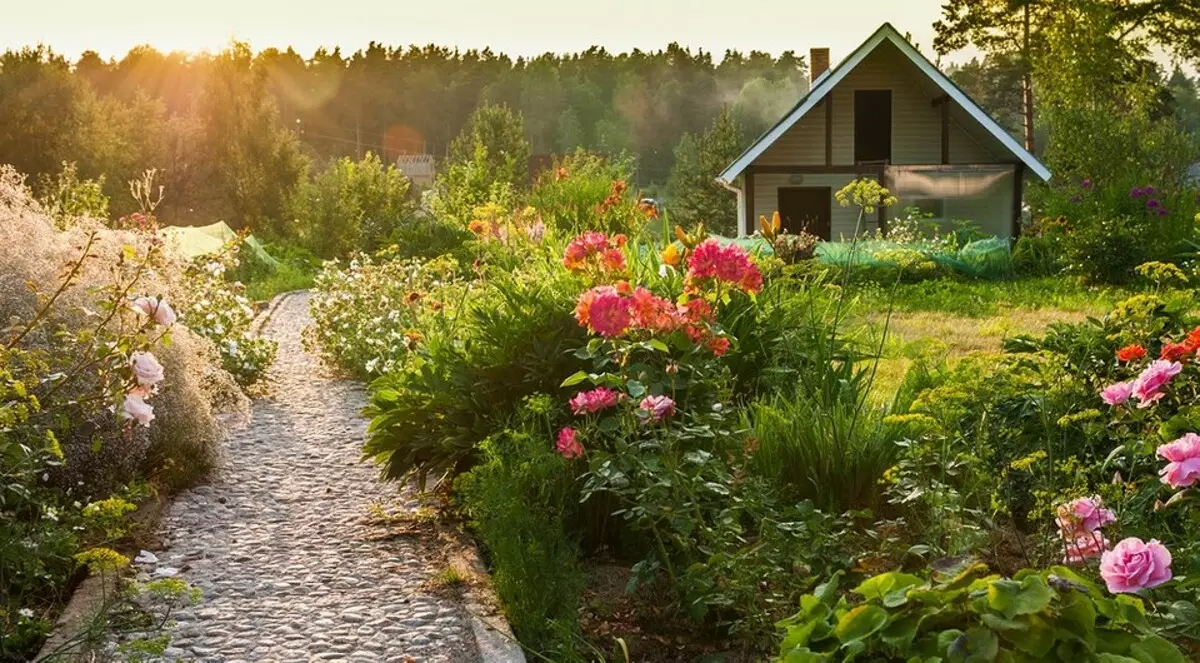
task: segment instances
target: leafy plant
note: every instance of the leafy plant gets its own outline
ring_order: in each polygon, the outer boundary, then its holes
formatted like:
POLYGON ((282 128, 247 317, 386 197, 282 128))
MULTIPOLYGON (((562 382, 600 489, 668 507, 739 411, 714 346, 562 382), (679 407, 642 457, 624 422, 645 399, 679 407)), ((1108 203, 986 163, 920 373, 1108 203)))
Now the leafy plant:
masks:
POLYGON ((1124 594, 1108 599, 1095 584, 1066 567, 1053 567, 1044 571, 1022 571, 1010 579, 986 574, 986 566, 973 565, 963 569, 935 570, 928 579, 902 572, 890 572, 869 578, 851 591, 857 598, 853 602, 838 592, 840 573, 801 600, 801 611, 779 624, 786 631, 778 660, 788 662, 848 661, 861 658, 876 661, 1097 661, 1183 662, 1187 660, 1173 644, 1153 632, 1142 600, 1124 594))

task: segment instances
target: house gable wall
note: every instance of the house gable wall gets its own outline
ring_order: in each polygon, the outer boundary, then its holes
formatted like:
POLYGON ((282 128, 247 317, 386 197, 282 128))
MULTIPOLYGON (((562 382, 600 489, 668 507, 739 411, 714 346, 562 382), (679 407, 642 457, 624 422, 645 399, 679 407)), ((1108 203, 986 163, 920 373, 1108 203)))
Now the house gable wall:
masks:
MULTIPOLYGON (((892 163, 902 165, 941 164, 942 110, 931 102, 940 95, 940 90, 891 43, 884 41, 828 93, 833 107, 832 154, 833 166, 854 164, 854 90, 877 89, 892 89, 892 163)), ((825 165, 826 102, 822 100, 756 159, 753 165, 825 165)), ((950 163, 998 163, 1005 152, 994 138, 963 128, 975 122, 958 108, 951 112, 950 133, 950 163)))

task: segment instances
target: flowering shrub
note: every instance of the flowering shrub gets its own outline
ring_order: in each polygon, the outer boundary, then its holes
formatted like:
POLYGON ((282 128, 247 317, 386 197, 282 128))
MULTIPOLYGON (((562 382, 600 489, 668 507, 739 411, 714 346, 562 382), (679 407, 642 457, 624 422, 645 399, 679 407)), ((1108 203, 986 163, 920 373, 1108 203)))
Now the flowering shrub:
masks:
POLYGON ((393 260, 360 255, 344 266, 335 262, 328 263, 316 279, 315 292, 309 304, 315 323, 304 331, 304 341, 309 349, 320 354, 331 364, 354 375, 370 377, 393 371, 401 367, 410 353, 423 339, 421 316, 426 312, 437 314, 445 307, 447 298, 455 299, 449 286, 456 283, 458 266, 452 258, 393 260))
POLYGON ((238 251, 244 240, 240 237, 231 241, 220 254, 198 258, 185 268, 183 296, 179 304, 181 322, 194 332, 212 342, 220 355, 222 368, 232 375, 242 386, 250 386, 264 379, 275 358, 277 344, 269 339, 257 337, 250 329, 256 314, 245 294, 245 287, 239 282, 230 283, 225 277, 227 271, 238 266, 238 251))

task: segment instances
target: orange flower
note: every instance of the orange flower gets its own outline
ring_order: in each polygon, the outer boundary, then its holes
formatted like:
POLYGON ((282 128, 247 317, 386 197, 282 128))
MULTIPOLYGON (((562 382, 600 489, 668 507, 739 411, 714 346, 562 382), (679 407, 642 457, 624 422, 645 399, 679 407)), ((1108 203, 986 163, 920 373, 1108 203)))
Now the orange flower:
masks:
POLYGON ((1138 344, 1133 344, 1120 348, 1116 353, 1116 358, 1121 362, 1128 362, 1143 359, 1146 355, 1146 351, 1144 347, 1138 344))
POLYGON ((616 283, 616 287, 617 293, 621 295, 626 296, 630 295, 633 291, 631 284, 626 280, 621 280, 616 283))
POLYGON ((1187 356, 1195 352, 1195 348, 1191 347, 1185 343, 1181 343, 1165 342, 1162 348, 1160 359, 1168 361, 1185 361, 1187 356))
POLYGON ((670 243, 661 253, 662 262, 673 267, 680 263, 681 256, 679 251, 674 243, 670 243))

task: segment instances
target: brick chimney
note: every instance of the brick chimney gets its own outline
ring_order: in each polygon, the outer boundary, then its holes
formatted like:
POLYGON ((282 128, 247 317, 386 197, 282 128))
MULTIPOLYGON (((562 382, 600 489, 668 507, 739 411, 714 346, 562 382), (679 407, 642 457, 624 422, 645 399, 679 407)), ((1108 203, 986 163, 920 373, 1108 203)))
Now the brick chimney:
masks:
POLYGON ((812 48, 810 51, 810 84, 828 70, 830 65, 830 48, 812 48))

